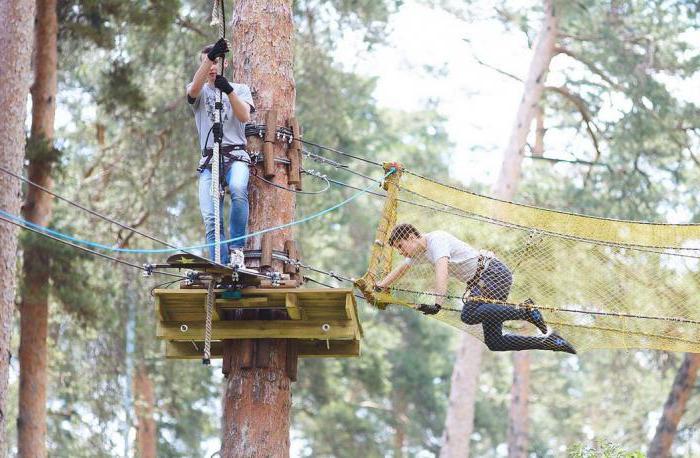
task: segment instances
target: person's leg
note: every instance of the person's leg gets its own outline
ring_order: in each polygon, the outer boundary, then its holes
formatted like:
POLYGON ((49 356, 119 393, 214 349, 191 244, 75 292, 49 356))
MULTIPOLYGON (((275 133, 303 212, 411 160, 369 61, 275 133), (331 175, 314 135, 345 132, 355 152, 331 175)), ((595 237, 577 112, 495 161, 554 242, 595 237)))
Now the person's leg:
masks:
MULTIPOLYGON (((211 170, 205 169, 200 173, 198 186, 200 210, 205 228, 205 243, 210 244, 215 242, 215 226, 214 203, 211 194, 211 178, 212 180, 211 170)), ((221 254, 222 263, 228 263, 228 253, 226 249, 222 249, 221 254)), ((215 247, 213 245, 209 247, 209 259, 215 260, 215 247)), ((224 235, 223 220, 221 217, 219 221, 220 229, 220 233, 224 235)), ((222 201, 220 201, 220 210, 223 210, 222 201)), ((219 215, 222 216, 222 211, 219 215)))
POLYGON ((227 180, 231 197, 231 208, 229 221, 231 238, 236 239, 229 244, 229 249, 242 249, 245 245, 245 239, 243 238, 246 234, 249 215, 248 186, 249 178, 249 167, 247 163, 242 161, 234 161, 231 166, 227 174, 227 180))
MULTIPOLYGON (((520 308, 497 303, 474 301, 467 301, 462 312, 462 320, 468 324, 483 322, 488 319, 502 322, 510 320, 522 320, 532 323, 543 333, 547 333, 547 326, 539 310, 532 308, 520 308), (466 318, 471 322, 465 321, 466 318)), ((478 285, 472 289, 470 297, 482 297, 498 301, 506 301, 512 284, 512 274, 508 268, 497 259, 493 259, 486 270, 482 274, 478 285)))
POLYGON ((488 320, 483 322, 482 326, 484 334, 484 342, 491 351, 517 351, 534 349, 566 352, 574 354, 576 353, 572 346, 562 338, 556 334, 552 333, 546 336, 524 336, 512 334, 503 334, 502 329, 502 323, 497 320, 488 320))

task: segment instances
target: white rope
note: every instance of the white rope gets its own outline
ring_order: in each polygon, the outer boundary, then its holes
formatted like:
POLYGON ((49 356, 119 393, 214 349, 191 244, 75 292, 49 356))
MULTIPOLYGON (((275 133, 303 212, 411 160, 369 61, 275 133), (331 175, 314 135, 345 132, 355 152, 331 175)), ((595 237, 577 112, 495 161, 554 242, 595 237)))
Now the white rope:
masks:
MULTIPOLYGON (((220 200, 220 185, 219 181, 220 171, 220 142, 214 141, 211 163, 212 167, 212 183, 210 193, 214 207, 215 235, 215 245, 214 249, 215 255, 213 260, 217 263, 221 264, 221 234, 220 221, 221 217, 220 200)), ((222 39, 225 34, 225 26, 223 18, 223 9, 222 0, 214 0, 214 8, 212 14, 212 25, 218 24, 219 35, 222 39)), ((214 123, 221 123, 223 132, 223 125, 220 110, 214 109, 214 123)), ((217 58, 218 68, 218 73, 223 75, 223 67, 224 57, 217 58)), ((217 90, 217 103, 222 104, 222 92, 217 90)))
POLYGON ((211 343, 212 321, 213 309, 215 301, 215 294, 214 290, 217 281, 216 277, 212 277, 209 283, 208 287, 206 305, 204 340, 204 347, 203 364, 208 365, 210 364, 211 354, 211 343))

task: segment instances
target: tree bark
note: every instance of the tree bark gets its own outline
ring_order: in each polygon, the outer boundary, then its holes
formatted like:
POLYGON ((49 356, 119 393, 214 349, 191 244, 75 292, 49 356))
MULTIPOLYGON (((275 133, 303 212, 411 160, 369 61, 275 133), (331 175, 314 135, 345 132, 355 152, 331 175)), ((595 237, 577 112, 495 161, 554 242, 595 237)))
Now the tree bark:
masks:
MULTIPOLYGON (((0 104, 3 108, 3 121, 0 125, 0 164, 15 173, 21 173, 25 144, 24 124, 26 115, 26 104, 31 75, 30 70, 30 61, 33 38, 32 34, 35 4, 33 0, 0 1, 0 57, 3 63, 0 67, 0 104)), ((0 222, 0 276, 3 280, 3 286, 0 290, 0 439, 0 456, 6 456, 5 433, 5 409, 11 353, 9 348, 14 304, 16 281, 16 265, 17 231, 16 227, 4 222, 0 222)), ((13 214, 18 214, 20 207, 20 186, 17 180, 5 174, 0 174, 0 209, 13 214)))
POLYGON ((558 19, 554 10, 553 0, 544 0, 544 7, 545 13, 541 30, 538 36, 533 56, 525 83, 523 94, 507 146, 504 152, 504 157, 495 190, 498 197, 506 199, 511 198, 515 195, 520 178, 524 147, 544 89, 546 76, 551 60, 555 53, 555 43, 558 31, 558 19))
POLYGON ((470 439, 474 428, 475 404, 478 387, 478 379, 484 345, 470 334, 464 332, 459 345, 451 379, 451 385, 444 432, 443 433, 443 446, 440 452, 440 458, 468 458, 470 454, 470 439))
MULTIPOLYGON (((222 457, 257 456, 289 457, 289 437, 291 394, 290 385, 296 374, 296 347, 291 340, 225 341, 224 346, 224 370, 227 376, 223 401, 222 457)), ((294 115, 295 85, 293 77, 293 22, 291 0, 239 0, 236 4, 233 18, 232 53, 233 81, 248 84, 253 94, 257 109, 252 122, 264 124, 267 112, 274 109, 277 113, 277 125, 283 125, 294 115)), ((271 186, 252 176, 249 191, 250 209, 249 232, 293 221, 295 206, 294 194, 271 186)), ((291 237, 291 231, 287 229, 270 233, 273 250, 283 250, 285 241, 291 237)), ((288 187, 286 166, 276 162, 273 181, 280 186, 288 187)), ((261 237, 254 237, 248 240, 248 248, 261 247, 261 237)), ((284 151, 280 143, 273 143, 274 156, 284 156, 284 151)), ((260 151, 260 142, 255 140, 249 144, 249 150, 260 151)), ((283 265, 274 259, 273 268, 281 273, 283 265)), ((257 173, 262 176, 262 168, 257 173)))
POLYGON ((133 382, 134 392, 134 408, 137 419, 136 436, 136 449, 138 458, 155 458, 157 455, 157 432, 156 423, 154 418, 155 398, 153 383, 145 366, 142 362, 137 368, 133 382))
MULTIPOLYGON (((554 9, 552 0, 545 0, 543 25, 537 40, 533 57, 525 84, 523 95, 509 141, 504 153, 504 158, 497 182, 494 188, 494 193, 499 199, 511 200, 515 195, 520 179, 524 149, 529 131, 544 89, 546 74, 552 58, 555 54, 555 44, 558 28, 558 21, 554 9)), ((464 334, 458 350, 452 377, 449 402, 440 458, 469 456, 469 439, 473 431, 474 424, 474 407, 483 349, 482 345, 470 335, 464 334)), ((511 416, 509 431, 509 450, 527 450, 527 402, 529 387, 529 354, 522 352, 513 354, 515 370, 513 392, 518 394, 512 398, 518 403, 511 407, 510 413, 518 412, 517 417, 511 416)))
MULTIPOLYGON (((524 150, 533 119, 537 116, 545 85, 546 76, 552 59, 556 53, 555 46, 558 33, 558 18, 554 9, 553 0, 544 0, 544 17, 526 80, 521 101, 511 133, 508 145, 504 152, 504 157, 495 191, 498 198, 512 201, 516 194, 520 182, 524 150)), ((512 355, 513 365, 513 383, 511 389, 511 402, 509 412, 508 445, 509 457, 526 457, 529 443, 529 415, 528 408, 531 356, 529 352, 516 352, 512 355)))
POLYGON ((528 405, 530 377, 530 356, 528 352, 518 352, 513 355, 513 383, 511 387, 511 400, 509 414, 508 439, 508 457, 527 457, 529 424, 528 405))
POLYGON ((663 409, 663 413, 658 423, 655 435, 650 443, 648 453, 648 457, 653 458, 665 458, 671 456, 671 447, 676 434, 678 425, 683 414, 695 383, 700 365, 700 354, 687 353, 676 375, 670 392, 663 409))
POLYGON ((407 407, 406 394, 403 389, 397 389, 393 394, 392 406, 394 425, 394 458, 401 458, 407 455, 404 452, 406 437, 407 407))
MULTIPOLYGON (((24 261, 23 266, 24 284, 21 306, 19 359, 20 363, 19 414, 18 423, 18 456, 23 457, 46 457, 46 407, 47 361, 48 291, 50 257, 44 249, 30 242, 24 249, 24 261)), ((31 137, 36 148, 44 150, 53 146, 56 92, 57 88, 57 23, 56 0, 37 0, 35 39, 34 83, 31 88, 32 104, 32 118, 31 137)), ((29 185, 22 213, 24 218, 36 224, 45 226, 51 221, 52 199, 50 195, 29 185)), ((51 172, 53 159, 45 154, 37 154, 30 158, 28 171, 29 179, 47 188, 52 188, 51 172)))

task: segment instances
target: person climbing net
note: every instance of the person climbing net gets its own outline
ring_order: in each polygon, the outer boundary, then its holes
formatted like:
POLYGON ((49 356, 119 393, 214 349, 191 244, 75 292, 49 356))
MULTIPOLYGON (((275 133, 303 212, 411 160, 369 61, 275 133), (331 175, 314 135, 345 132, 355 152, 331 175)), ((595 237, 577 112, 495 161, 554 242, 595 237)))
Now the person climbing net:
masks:
POLYGON ((439 230, 422 234, 414 225, 403 223, 394 227, 389 238, 389 245, 405 257, 405 261, 376 283, 377 290, 386 290, 414 266, 423 263, 431 263, 435 269, 434 290, 428 294, 434 301, 419 304, 416 309, 427 315, 434 315, 441 312, 446 295, 449 276, 464 284, 466 288, 462 300, 461 321, 469 325, 482 324, 485 345, 492 351, 516 351, 534 349, 576 354, 574 347, 558 334, 548 327, 541 312, 535 306, 530 298, 519 307, 506 304, 513 281, 513 273, 492 251, 477 250, 448 232, 439 230), (503 333, 503 322, 511 320, 521 320, 533 324, 543 334, 539 336, 528 336, 503 333))

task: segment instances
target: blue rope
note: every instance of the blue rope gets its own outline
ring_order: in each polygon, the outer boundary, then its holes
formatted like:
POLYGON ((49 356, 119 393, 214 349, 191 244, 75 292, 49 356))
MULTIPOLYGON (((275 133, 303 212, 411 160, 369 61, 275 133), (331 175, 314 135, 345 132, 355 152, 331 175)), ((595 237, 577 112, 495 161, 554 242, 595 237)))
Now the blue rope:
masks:
MULTIPOLYGON (((104 250, 124 253, 141 254, 164 253, 172 253, 182 251, 187 251, 206 248, 216 245, 216 242, 180 248, 154 249, 145 249, 123 248, 110 246, 87 240, 80 239, 64 233, 42 226, 36 224, 0 209, 0 215, 8 219, 26 226, 74 243, 104 250)), ((331 212, 349 203, 364 194, 370 192, 371 188, 377 185, 373 184, 335 205, 303 218, 292 222, 261 230, 242 236, 220 241, 219 244, 226 244, 234 241, 243 240, 255 236, 303 223, 319 217, 331 212)), ((397 170, 392 167, 384 177, 385 179, 397 170)))

